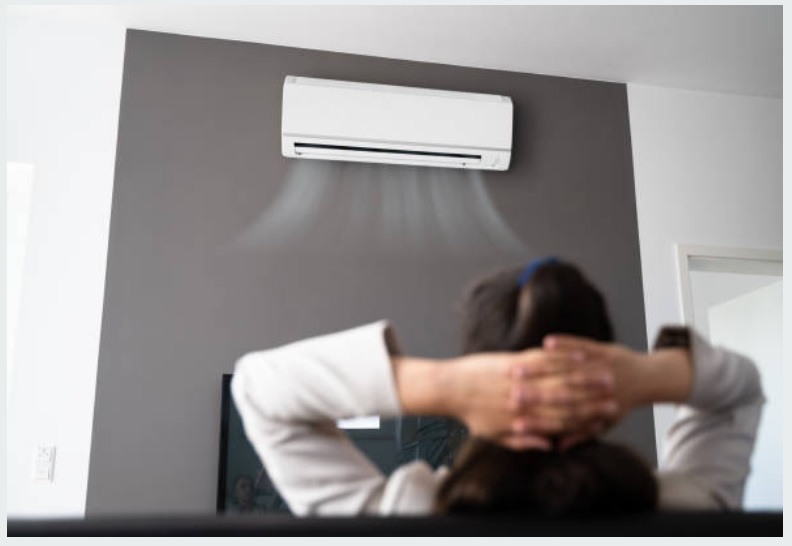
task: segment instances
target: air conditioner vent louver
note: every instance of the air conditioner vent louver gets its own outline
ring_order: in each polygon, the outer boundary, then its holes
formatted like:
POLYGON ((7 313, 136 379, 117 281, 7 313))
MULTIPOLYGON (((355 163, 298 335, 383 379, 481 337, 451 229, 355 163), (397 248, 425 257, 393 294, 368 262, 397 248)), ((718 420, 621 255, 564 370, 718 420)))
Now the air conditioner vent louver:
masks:
POLYGON ((297 151, 318 150, 330 150, 345 151, 382 153, 391 154, 416 155, 443 158, 458 158, 476 160, 481 160, 481 156, 472 154, 448 153, 424 151, 416 151, 381 148, 362 147, 356 146, 346 146, 323 144, 295 143, 294 146, 297 151))

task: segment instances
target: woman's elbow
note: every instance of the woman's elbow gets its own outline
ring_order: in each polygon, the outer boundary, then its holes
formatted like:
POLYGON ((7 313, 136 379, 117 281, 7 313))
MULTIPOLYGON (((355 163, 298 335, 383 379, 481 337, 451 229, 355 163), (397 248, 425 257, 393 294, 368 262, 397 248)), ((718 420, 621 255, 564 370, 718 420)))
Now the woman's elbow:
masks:
POLYGON ((742 363, 746 370, 745 375, 745 393, 747 400, 761 405, 766 401, 759 368, 754 360, 744 355, 738 355, 741 359, 742 363))
POLYGON ((245 415, 247 407, 254 407, 259 415, 264 416, 268 413, 266 401, 270 398, 266 392, 262 392, 271 382, 264 377, 268 372, 262 352, 247 353, 236 361, 231 382, 231 392, 234 403, 241 413, 245 415))

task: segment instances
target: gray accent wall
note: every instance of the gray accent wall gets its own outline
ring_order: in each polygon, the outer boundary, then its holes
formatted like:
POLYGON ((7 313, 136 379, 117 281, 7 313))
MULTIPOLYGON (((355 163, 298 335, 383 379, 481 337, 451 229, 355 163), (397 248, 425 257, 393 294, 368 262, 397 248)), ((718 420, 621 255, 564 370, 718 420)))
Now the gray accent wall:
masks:
MULTIPOLYGON (((579 264, 607 297, 619 341, 639 350, 647 348, 626 89, 619 84, 431 64, 129 30, 127 38, 86 514, 213 514, 215 507, 219 443, 221 378, 242 354, 384 318, 392 320, 406 353, 444 358, 458 353, 456 304, 469 280, 503 266, 521 264, 539 256, 556 255, 579 264), (280 152, 281 91, 285 75, 291 75, 508 95, 516 105, 512 167, 506 172, 473 173, 453 170, 284 159, 280 152)), ((612 436, 634 446, 653 464, 656 460, 652 412, 647 408, 621 424, 612 436)))

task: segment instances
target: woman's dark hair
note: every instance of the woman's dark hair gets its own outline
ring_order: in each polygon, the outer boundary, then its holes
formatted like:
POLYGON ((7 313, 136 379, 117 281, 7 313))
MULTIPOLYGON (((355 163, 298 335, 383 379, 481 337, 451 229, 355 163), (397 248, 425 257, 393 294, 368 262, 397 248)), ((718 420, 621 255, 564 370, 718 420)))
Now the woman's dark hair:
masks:
POLYGON ((533 347, 540 347, 545 336, 551 333, 567 333, 590 338, 600 341, 612 341, 614 336, 604 299, 600 293, 582 274, 575 266, 555 260, 538 267, 523 287, 518 284, 523 270, 519 268, 498 272, 475 283, 466 294, 463 310, 463 349, 465 353, 488 351, 518 351, 533 347))
MULTIPOLYGON (((593 440, 564 451, 513 451, 486 440, 471 438, 464 445, 439 489, 435 504, 435 513, 446 513, 519 511, 539 515, 573 515, 639 512, 653 510, 657 504, 657 483, 648 465, 626 447, 593 440)), ((614 340, 613 331, 603 297, 574 265, 555 260, 542 263, 521 287, 520 279, 523 269, 517 268, 496 273, 478 282, 467 292, 463 309, 463 347, 465 353, 489 351, 517 351, 541 346, 545 336, 552 333, 566 333, 606 342, 614 340)))

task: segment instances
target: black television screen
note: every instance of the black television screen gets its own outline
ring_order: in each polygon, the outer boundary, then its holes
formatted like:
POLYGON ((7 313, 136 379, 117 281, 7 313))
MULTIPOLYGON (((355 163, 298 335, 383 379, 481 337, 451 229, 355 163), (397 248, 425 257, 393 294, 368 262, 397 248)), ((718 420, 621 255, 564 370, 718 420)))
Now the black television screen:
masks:
MULTIPOLYGON (((230 391, 231 374, 223 374, 222 381, 220 446, 217 498, 217 513, 289 513, 289 508, 269 478, 265 468, 245 436, 240 416, 234 404, 230 391)), ((346 432, 361 451, 387 475, 399 465, 421 458, 435 467, 452 462, 455 451, 465 435, 465 429, 455 421, 436 417, 401 417, 393 419, 380 419, 378 428, 364 429, 347 429, 346 432)))

